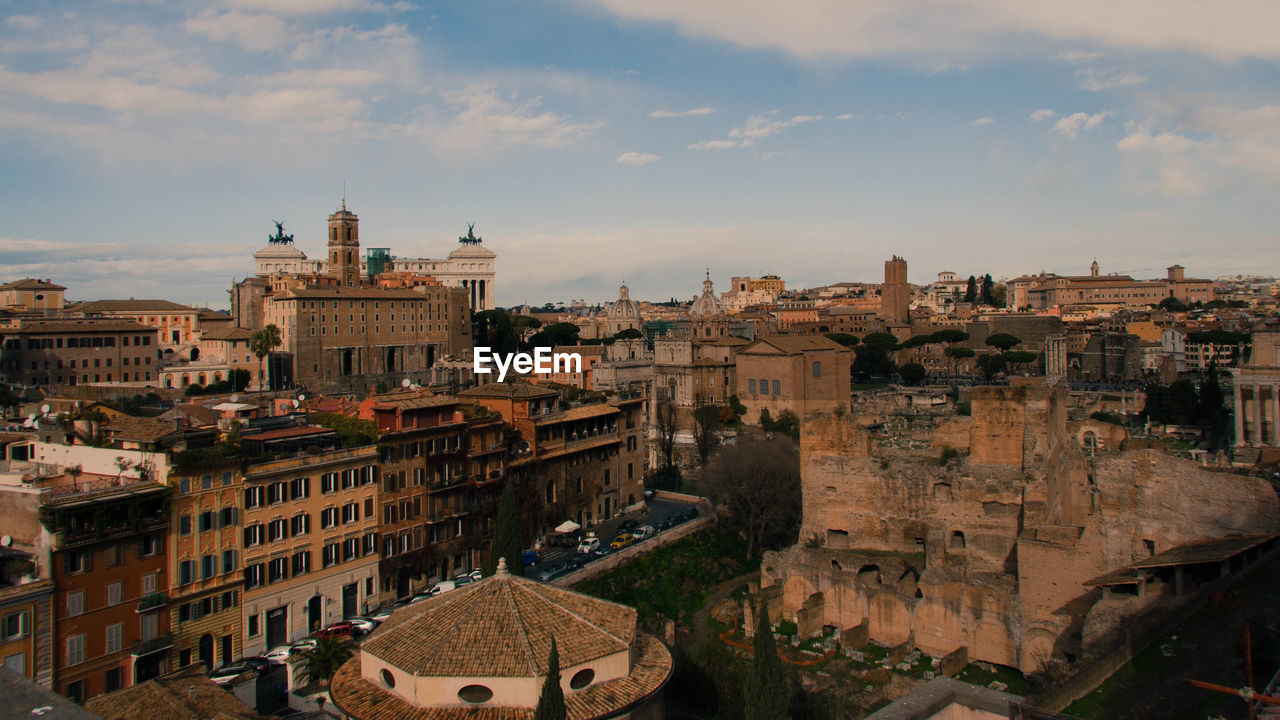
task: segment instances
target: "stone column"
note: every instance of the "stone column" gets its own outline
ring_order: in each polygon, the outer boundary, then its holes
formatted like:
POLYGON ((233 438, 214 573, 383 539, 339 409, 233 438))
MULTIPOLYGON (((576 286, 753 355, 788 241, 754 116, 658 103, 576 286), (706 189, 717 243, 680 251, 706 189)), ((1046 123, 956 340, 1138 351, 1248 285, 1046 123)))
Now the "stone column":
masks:
POLYGON ((1270 385, 1271 395, 1272 420, 1272 436, 1271 440, 1268 444, 1272 446, 1280 446, 1280 385, 1270 385))
POLYGON ((1254 425, 1252 433, 1253 447, 1259 447, 1263 446, 1262 426, 1264 415, 1263 410, 1264 406, 1261 400, 1261 393, 1262 385, 1256 384, 1252 387, 1253 393, 1253 407, 1254 425))
POLYGON ((1243 387, 1238 381, 1233 384, 1234 408, 1234 423, 1235 437, 1234 444, 1237 446, 1243 446, 1247 444, 1244 436, 1244 416, 1243 393, 1243 387))

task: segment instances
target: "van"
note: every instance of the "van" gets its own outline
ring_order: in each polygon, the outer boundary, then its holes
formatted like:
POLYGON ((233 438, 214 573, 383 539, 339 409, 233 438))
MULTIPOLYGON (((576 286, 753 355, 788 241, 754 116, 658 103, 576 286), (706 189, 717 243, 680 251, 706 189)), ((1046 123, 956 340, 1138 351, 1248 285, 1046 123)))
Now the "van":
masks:
POLYGON ((584 555, 594 553, 601 547, 601 543, 598 537, 591 536, 583 539, 577 546, 577 553, 584 555))
POLYGON ((643 525, 631 531, 637 542, 642 541, 652 537, 656 534, 656 530, 651 525, 643 525))

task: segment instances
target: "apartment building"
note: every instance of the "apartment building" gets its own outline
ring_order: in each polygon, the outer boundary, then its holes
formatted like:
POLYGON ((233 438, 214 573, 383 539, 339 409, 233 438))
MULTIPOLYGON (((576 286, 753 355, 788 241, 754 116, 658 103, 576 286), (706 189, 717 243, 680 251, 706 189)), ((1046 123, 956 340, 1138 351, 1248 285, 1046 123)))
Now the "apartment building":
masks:
POLYGON ((0 381, 16 385, 46 387, 67 387, 92 383, 142 383, 158 381, 158 359, 155 330, 131 321, 108 319, 62 319, 58 320, 24 320, 15 328, 6 332, 0 352, 0 381))

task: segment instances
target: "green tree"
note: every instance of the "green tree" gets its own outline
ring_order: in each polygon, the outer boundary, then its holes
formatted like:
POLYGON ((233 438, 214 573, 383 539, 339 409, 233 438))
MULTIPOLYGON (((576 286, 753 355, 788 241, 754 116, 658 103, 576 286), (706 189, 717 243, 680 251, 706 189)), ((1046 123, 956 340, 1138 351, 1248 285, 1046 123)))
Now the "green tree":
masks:
POLYGON ((694 424, 694 438, 701 462, 705 464, 719 444, 719 439, 716 433, 720 426, 721 405, 703 405, 695 409, 693 416, 694 424))
POLYGON ((938 342, 952 345, 969 340, 970 335, 963 331, 949 328, 945 328, 934 332, 930 336, 934 342, 938 342))
POLYGON ((264 360, 273 350, 282 344, 280 329, 274 324, 268 324, 263 329, 253 332, 249 340, 249 349, 263 365, 262 378, 259 389, 270 389, 270 381, 264 360))
POLYGON ((744 703, 746 720, 788 720, 789 691, 787 677, 780 659, 769 621, 767 607, 762 601, 756 608, 757 623, 753 641, 752 667, 746 683, 744 703))
POLYGON ((897 338, 890 333, 882 332, 875 332, 867 335, 862 339, 861 344, 865 346, 869 345, 883 348, 887 351, 891 351, 898 348, 897 338))
POLYGON ((644 338, 644 333, 638 329, 632 328, 627 328, 616 333, 613 337, 618 340, 622 340, 639 339, 644 338))
POLYGON ((378 430, 375 421, 351 417, 339 413, 319 412, 308 413, 308 421, 332 429, 342 441, 344 447, 356 447, 374 444, 378 439, 378 430))
POLYGON ((985 274, 982 278, 980 284, 980 300, 982 305, 990 306, 994 306, 994 283, 991 274, 985 274))
POLYGON ((306 684, 313 683, 327 685, 339 668, 352 657, 352 652, 344 640, 334 637, 317 638, 315 647, 302 654, 298 668, 299 678, 306 684))
POLYGON ((1176 298, 1176 297, 1171 296, 1163 299, 1158 306, 1162 309, 1172 312, 1183 312, 1189 309, 1189 306, 1176 298))
POLYGON ((1022 342, 1019 338, 1009 333, 997 333, 988 337, 985 341, 986 345, 996 348, 1002 352, 1007 352, 1022 342))
POLYGON ((957 374, 959 361, 972 358, 976 355, 974 350, 970 348, 962 346, 950 346, 945 349, 944 354, 951 360, 952 370, 952 374, 957 374))
MULTIPOLYGON (((800 468, 797 446, 792 440, 775 433, 748 432, 741 435, 734 444, 721 449, 704 468, 703 479, 718 507, 724 508, 729 516, 723 521, 746 536, 748 557, 755 557, 766 549, 775 549, 796 543, 801 515, 800 468)), ((766 410, 761 412, 762 422, 767 420, 766 410)))
POLYGON ((976 303, 978 300, 978 291, 976 277, 972 275, 968 279, 964 298, 964 302, 969 303, 976 303))
POLYGON ((474 345, 480 347, 490 347, 493 352, 506 353, 516 352, 519 346, 520 337, 513 326, 511 318, 506 311, 495 309, 477 312, 472 314, 472 332, 474 345))
POLYGON ((508 478, 500 495, 494 529, 494 533, 488 557, 483 568, 483 575, 492 576, 496 570, 499 558, 506 558, 507 569, 517 575, 522 567, 521 557, 522 547, 521 528, 515 493, 515 480, 508 478))
POLYGON ((896 366, 888 354, 891 347, 883 344, 870 344, 864 343, 854 348, 855 357, 852 366, 852 373, 876 377, 886 377, 892 375, 896 370, 896 366))
POLYGON ((852 347, 858 345, 859 341, 858 337, 851 334, 839 332, 834 332, 832 333, 826 333, 825 336, 837 343, 846 347, 852 347))
POLYGON ((559 346, 578 345, 580 329, 576 324, 568 322, 562 322, 547 325, 530 337, 529 344, 534 347, 548 347, 553 348, 559 346))
POLYGON ((919 363, 912 362, 904 365, 899 368, 899 373, 904 383, 911 385, 917 384, 924 380, 927 374, 926 368, 919 363))
POLYGON ((1038 359, 1039 355, 1036 353, 1028 351, 1011 351, 1003 353, 1003 359, 1016 370, 1021 369, 1021 367, 1034 362, 1038 359))
POLYGON ((540 697, 535 711, 534 720, 567 720, 567 709, 561 684, 558 648, 553 636, 548 662, 548 672, 543 684, 540 697))
POLYGON ((982 355, 977 358, 977 363, 985 381, 989 383, 1001 372, 1005 369, 1005 362, 1004 358, 1001 354, 992 353, 982 355))

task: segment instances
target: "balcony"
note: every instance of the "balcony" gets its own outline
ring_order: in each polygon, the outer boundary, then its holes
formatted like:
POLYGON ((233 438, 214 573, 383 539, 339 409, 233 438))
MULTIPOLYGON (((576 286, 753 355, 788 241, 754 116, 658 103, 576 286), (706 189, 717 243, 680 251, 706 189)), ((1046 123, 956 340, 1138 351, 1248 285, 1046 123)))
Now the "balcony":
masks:
POLYGON ((152 639, 140 641, 130 649, 131 654, 134 658, 138 658, 167 650, 173 647, 174 642, 172 633, 164 633, 152 639))
POLYGON ((142 598, 138 603, 136 613, 141 613, 161 608, 167 604, 167 598, 165 593, 152 593, 142 598))

